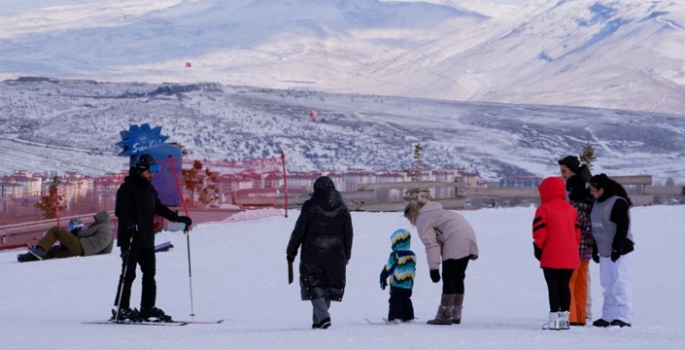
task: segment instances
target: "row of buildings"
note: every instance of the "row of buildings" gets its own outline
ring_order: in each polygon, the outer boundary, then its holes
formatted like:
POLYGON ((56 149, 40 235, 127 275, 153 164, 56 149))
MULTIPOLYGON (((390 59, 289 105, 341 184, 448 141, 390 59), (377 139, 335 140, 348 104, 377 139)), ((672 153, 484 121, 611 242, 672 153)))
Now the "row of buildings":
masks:
MULTIPOLYGON (((0 213, 6 212, 11 201, 21 199, 36 199, 49 192, 50 187, 56 185, 63 202, 68 205, 80 198, 87 198, 103 208, 112 208, 116 191, 127 175, 127 171, 95 177, 89 177, 77 172, 67 172, 61 176, 49 176, 22 170, 0 177, 0 213)), ((471 187, 503 186, 508 187, 536 187, 542 179, 534 176, 521 176, 502 179, 499 184, 487 183, 476 174, 457 169, 425 170, 415 176, 402 171, 384 171, 374 172, 362 170, 351 170, 343 172, 327 171, 305 172, 291 172, 287 174, 287 187, 289 193, 303 193, 310 192, 316 179, 320 176, 325 175, 330 177, 339 191, 343 192, 358 191, 360 184, 409 182, 413 179, 429 182, 448 182, 461 183, 471 187)), ((277 193, 282 193, 285 187, 285 180, 277 167, 271 166, 262 168, 254 167, 247 168, 214 161, 207 161, 204 165, 213 173, 211 183, 218 194, 217 199, 220 203, 236 203, 236 196, 265 193, 270 192, 272 197, 277 193)), ((184 193, 187 198, 199 194, 199 188, 195 191, 184 193)), ((192 161, 184 161, 184 170, 192 166, 192 161)), ((198 172, 198 176, 201 180, 206 176, 204 172, 198 172)))
MULTIPOLYGON (((19 170, 5 176, 0 177, 0 197, 11 198, 38 196, 48 192, 49 188, 55 184, 59 187, 59 194, 66 198, 84 196, 88 191, 105 192, 117 189, 127 174, 127 172, 108 174, 98 177, 89 177, 77 172, 67 172, 63 175, 52 177, 23 170, 19 170)), ((375 172, 360 170, 353 170, 345 172, 331 172, 327 171, 307 172, 294 172, 288 173, 287 180, 288 188, 293 191, 301 190, 306 191, 311 190, 314 182, 318 177, 325 175, 331 178, 339 191, 357 191, 360 184, 377 183, 410 182, 413 177, 404 172, 385 171, 375 172)), ((263 173, 250 169, 227 174, 217 173, 213 183, 224 192, 237 191, 253 189, 283 189, 285 180, 280 172, 273 171, 268 173, 263 173)), ((488 185, 475 174, 456 169, 440 169, 438 170, 429 170, 417 176, 418 181, 453 182, 463 183, 473 187, 484 187, 488 185)))

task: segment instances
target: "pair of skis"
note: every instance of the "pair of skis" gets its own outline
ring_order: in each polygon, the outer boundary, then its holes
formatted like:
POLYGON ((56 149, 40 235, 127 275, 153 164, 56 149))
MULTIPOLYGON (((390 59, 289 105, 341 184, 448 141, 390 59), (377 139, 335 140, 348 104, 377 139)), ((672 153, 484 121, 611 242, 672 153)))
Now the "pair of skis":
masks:
POLYGON ((102 321, 88 321, 82 323, 84 324, 93 324, 120 325, 132 325, 155 326, 185 326, 191 324, 219 324, 224 323, 225 319, 214 321, 196 321, 192 320, 182 321, 160 322, 147 321, 137 322, 113 322, 112 320, 102 321))

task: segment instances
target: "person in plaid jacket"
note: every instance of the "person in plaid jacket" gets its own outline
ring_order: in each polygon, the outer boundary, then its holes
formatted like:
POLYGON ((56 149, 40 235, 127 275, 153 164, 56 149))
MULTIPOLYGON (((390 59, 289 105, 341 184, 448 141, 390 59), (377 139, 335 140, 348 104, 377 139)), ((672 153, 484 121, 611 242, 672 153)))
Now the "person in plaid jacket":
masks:
POLYGON ((589 263, 592 256, 592 251, 594 242, 591 223, 590 214, 592 210, 594 199, 590 193, 587 182, 581 174, 585 171, 589 172, 586 165, 581 165, 577 157, 573 156, 568 156, 559 161, 561 175, 566 181, 566 186, 567 198, 570 203, 577 211, 577 219, 581 232, 581 237, 579 247, 579 255, 581 262, 580 267, 574 270, 569 285, 571 292, 571 300, 569 322, 570 326, 585 326, 588 316, 587 312, 589 301, 589 263))

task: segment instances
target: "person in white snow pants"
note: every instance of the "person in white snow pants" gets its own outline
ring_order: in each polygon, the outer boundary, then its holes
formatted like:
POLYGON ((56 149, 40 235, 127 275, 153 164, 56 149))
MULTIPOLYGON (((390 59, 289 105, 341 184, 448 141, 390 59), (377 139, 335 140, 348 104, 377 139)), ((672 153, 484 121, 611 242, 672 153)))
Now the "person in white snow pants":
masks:
POLYGON ((596 200, 591 213, 592 228, 595 241, 592 258, 595 262, 600 264, 600 283, 604 290, 604 301, 602 309, 602 318, 595 321, 593 325, 599 327, 617 326, 622 327, 631 327, 633 313, 631 267, 632 258, 629 254, 634 250, 633 236, 630 230, 630 208, 633 204, 622 186, 603 173, 590 178, 590 192, 596 200))

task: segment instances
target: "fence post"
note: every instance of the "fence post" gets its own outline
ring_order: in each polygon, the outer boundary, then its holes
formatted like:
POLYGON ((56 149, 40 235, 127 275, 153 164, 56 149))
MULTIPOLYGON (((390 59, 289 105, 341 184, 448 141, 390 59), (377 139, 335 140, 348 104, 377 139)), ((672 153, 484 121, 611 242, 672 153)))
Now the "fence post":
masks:
POLYGON ((284 187, 284 198, 285 218, 289 217, 288 216, 288 195, 287 180, 287 176, 285 162, 285 156, 283 150, 281 153, 281 158, 283 171, 284 187))

